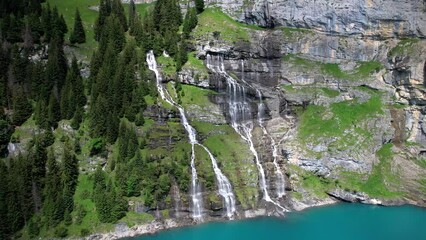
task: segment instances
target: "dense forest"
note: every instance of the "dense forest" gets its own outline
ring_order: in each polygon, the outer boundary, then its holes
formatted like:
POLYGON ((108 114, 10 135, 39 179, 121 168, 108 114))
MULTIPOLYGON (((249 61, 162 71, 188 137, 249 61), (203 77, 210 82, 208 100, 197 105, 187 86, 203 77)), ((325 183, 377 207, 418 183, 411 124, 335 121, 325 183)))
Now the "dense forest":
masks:
MULTIPOLYGON (((171 165, 161 165, 140 154, 140 150, 145 148, 147 140, 137 134, 136 127, 144 125, 145 96, 152 96, 155 100, 157 95, 153 81, 149 81, 145 57, 146 51, 153 49, 158 56, 165 51, 175 60, 178 71, 187 60, 189 33, 197 24, 197 14, 203 12, 203 2, 197 0, 183 17, 177 0, 159 0, 143 17, 137 12, 133 0, 128 5, 127 14, 120 0, 100 0, 98 15, 94 24, 95 39, 99 44, 91 56, 89 77, 81 75, 81 63, 73 53, 63 49, 85 43, 87 36, 81 18, 79 9, 75 9, 74 25, 67 26, 63 14, 43 0, 5 0, 0 3, 0 210, 0 239, 20 237, 31 238, 39 235, 61 237, 67 236, 67 226, 80 223, 89 210, 74 199, 79 179, 81 155, 82 148, 88 148, 91 156, 105 156, 112 147, 115 153, 113 159, 106 165, 99 165, 89 176, 93 183, 89 198, 94 202, 97 217, 101 223, 113 223, 125 216, 129 197, 143 196, 146 205, 153 206, 169 192, 173 176, 179 176, 179 186, 186 190, 190 176, 187 168, 177 167, 180 163, 179 159, 171 165), (34 124, 31 139, 17 155, 11 156, 8 151, 8 143, 20 140, 13 138, 14 131, 26 122, 34 124), (67 124, 77 132, 87 128, 89 140, 82 145, 79 137, 59 136, 56 131, 63 124, 67 124)), ((89 234, 89 229, 81 229, 81 236, 89 234)))

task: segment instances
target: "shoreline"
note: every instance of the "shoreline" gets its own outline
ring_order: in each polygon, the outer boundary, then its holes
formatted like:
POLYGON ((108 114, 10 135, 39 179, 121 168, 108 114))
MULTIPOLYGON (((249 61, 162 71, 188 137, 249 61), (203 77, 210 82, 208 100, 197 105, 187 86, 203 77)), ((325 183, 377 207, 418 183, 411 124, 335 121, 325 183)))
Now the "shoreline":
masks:
MULTIPOLYGON (((212 217, 208 218, 201 222, 196 222, 191 218, 170 218, 162 220, 153 220, 152 222, 134 226, 132 227, 117 224, 114 231, 103 233, 95 233, 82 239, 91 240, 102 240, 113 239, 134 238, 146 235, 152 235, 164 231, 179 228, 214 222, 239 221, 239 220, 252 219, 260 217, 276 217, 285 218, 287 215, 280 215, 269 212, 264 208, 259 208, 257 209, 252 209, 239 212, 240 216, 234 219, 216 218, 212 217)), ((328 206, 343 203, 357 203, 367 205, 375 205, 387 207, 397 206, 410 205, 422 208, 426 207, 425 205, 409 199, 399 200, 396 202, 376 199, 372 198, 362 202, 358 201, 346 201, 333 197, 329 197, 329 198, 310 204, 294 201, 291 202, 294 208, 292 212, 300 212, 312 208, 328 206)))
MULTIPOLYGON (((214 222, 236 221, 261 217, 272 217, 270 216, 285 218, 287 215, 279 215, 273 212, 269 212, 264 208, 259 208, 257 209, 252 209, 239 212, 239 217, 231 220, 231 219, 208 217, 203 222, 196 222, 191 218, 171 218, 160 220, 153 220, 152 222, 130 227, 121 224, 117 224, 114 231, 103 233, 95 233, 83 239, 89 240, 102 240, 113 239, 134 238, 142 236, 155 234, 160 232, 177 228, 186 227, 214 222)), ((394 206, 411 205, 421 207, 426 207, 416 202, 405 199, 405 201, 398 201, 398 204, 390 204, 380 200, 374 199, 370 199, 367 201, 362 202, 352 201, 344 201, 341 199, 330 197, 320 201, 310 204, 296 201, 292 201, 293 209, 291 212, 300 212, 312 208, 328 206, 346 202, 353 203, 358 203, 367 205, 390 206, 394 206)))
MULTIPOLYGON (((106 240, 113 239, 134 238, 146 235, 150 235, 158 233, 162 231, 178 228, 185 227, 214 222, 236 221, 261 217, 276 217, 285 218, 286 214, 279 214, 275 211, 268 211, 266 204, 265 207, 261 208, 238 211, 238 217, 234 219, 229 219, 222 217, 206 217, 202 222, 195 222, 191 217, 179 218, 170 218, 159 220, 153 220, 152 222, 129 227, 124 224, 117 224, 114 231, 103 233, 95 233, 82 239, 91 240, 106 240)), ((343 203, 357 203, 365 205, 374 205, 386 207, 409 205, 422 208, 426 208, 426 200, 422 203, 412 199, 407 198, 393 199, 383 199, 373 198, 363 195, 356 195, 358 198, 352 197, 355 195, 342 195, 334 193, 329 193, 329 197, 322 200, 318 200, 308 203, 301 201, 296 201, 292 199, 288 202, 292 210, 289 212, 300 212, 308 209, 333 205, 343 203)))

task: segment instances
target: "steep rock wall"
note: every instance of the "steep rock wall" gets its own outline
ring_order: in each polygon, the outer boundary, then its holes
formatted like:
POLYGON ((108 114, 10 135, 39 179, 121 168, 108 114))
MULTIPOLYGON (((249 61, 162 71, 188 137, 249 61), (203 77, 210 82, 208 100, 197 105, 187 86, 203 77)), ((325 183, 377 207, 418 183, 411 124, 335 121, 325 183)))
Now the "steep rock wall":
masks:
POLYGON ((331 1, 325 0, 308 1, 304 0, 209 0, 205 1, 212 6, 219 6, 227 13, 239 21, 266 27, 279 26, 283 26, 315 29, 320 31, 348 35, 358 34, 381 37, 386 37, 412 35, 425 37, 426 33, 426 13, 425 15, 426 3, 422 0, 409 0, 411 1, 399 0, 388 1, 382 0, 335 0, 331 1))

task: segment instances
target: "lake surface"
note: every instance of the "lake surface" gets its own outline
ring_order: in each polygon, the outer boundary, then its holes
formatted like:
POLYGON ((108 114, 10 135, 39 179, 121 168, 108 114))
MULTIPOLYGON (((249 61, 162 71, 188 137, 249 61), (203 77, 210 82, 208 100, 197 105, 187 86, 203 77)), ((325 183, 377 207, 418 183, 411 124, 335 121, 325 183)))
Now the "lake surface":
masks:
POLYGON ((357 204, 341 204, 331 206, 315 208, 300 212, 289 213, 285 218, 264 217, 246 220, 210 223, 194 226, 168 230, 152 235, 135 238, 138 240, 237 240, 292 239, 299 240, 308 239, 323 240, 321 239, 368 240, 377 240, 381 239, 394 240, 407 240, 411 239, 420 240, 426 240, 426 209, 411 206, 391 207, 385 207, 357 204))

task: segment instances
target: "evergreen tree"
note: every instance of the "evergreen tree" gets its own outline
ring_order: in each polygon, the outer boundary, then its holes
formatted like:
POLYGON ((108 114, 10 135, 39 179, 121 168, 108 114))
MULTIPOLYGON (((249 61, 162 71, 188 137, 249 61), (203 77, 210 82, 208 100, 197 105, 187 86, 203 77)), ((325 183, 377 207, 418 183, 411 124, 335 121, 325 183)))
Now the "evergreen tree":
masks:
POLYGON ((112 0, 112 4, 111 9, 112 14, 116 15, 119 20, 120 23, 124 32, 125 32, 129 29, 128 28, 127 22, 123 6, 120 0, 112 0))
POLYGON ((47 6, 42 10, 41 21, 43 27, 44 33, 45 41, 48 42, 51 40, 52 34, 52 14, 49 3, 47 3, 47 6))
POLYGON ((61 175, 61 171, 58 165, 54 156, 53 151, 48 152, 47 168, 46 183, 44 192, 45 194, 45 198, 43 206, 43 216, 45 217, 47 226, 55 226, 62 220, 63 216, 62 212, 63 208, 62 189, 61 175))
POLYGON ((188 39, 191 32, 197 25, 198 21, 196 11, 194 8, 190 8, 186 13, 183 25, 183 37, 184 39, 188 39))
POLYGON ((13 123, 18 126, 22 124, 30 117, 32 113, 32 109, 31 105, 22 88, 18 87, 14 92, 13 97, 13 113, 12 120, 13 118, 13 123))
POLYGON ((60 94, 65 81, 68 67, 64 52, 63 51, 63 46, 61 41, 57 37, 53 37, 49 45, 49 50, 47 63, 46 67, 45 78, 45 82, 41 90, 42 98, 48 101, 53 88, 57 89, 60 94))
POLYGON ((63 200, 65 212, 72 213, 74 204, 73 199, 78 180, 78 161, 75 155, 72 151, 70 146, 67 141, 65 148, 64 147, 62 166, 63 164, 62 170, 62 174, 63 196, 63 200))
POLYGON ((72 92, 71 81, 71 71, 69 71, 66 78, 65 85, 62 89, 60 101, 61 118, 64 119, 69 119, 73 116, 74 112, 74 109, 72 109, 71 105, 74 101, 72 92))
POLYGON ((195 0, 195 7, 197 11, 198 14, 202 13, 204 10, 204 0, 195 0))
POLYGON ((49 100, 49 102, 47 110, 47 122, 49 127, 51 127, 56 128, 57 126, 58 121, 61 119, 61 115, 60 106, 58 101, 55 96, 54 92, 52 90, 49 100))
POLYGON ((70 71, 73 75, 73 79, 72 83, 73 89, 73 93, 75 104, 77 108, 82 108, 86 105, 87 99, 84 93, 84 88, 83 79, 80 73, 80 69, 79 69, 76 57, 74 55, 71 65, 70 71))
POLYGON ((90 133, 93 138, 102 137, 102 136, 106 136, 108 128, 107 124, 108 110, 108 105, 107 101, 103 95, 99 94, 95 101, 95 105, 92 105, 90 117, 90 133))
POLYGON ((79 43, 79 44, 87 42, 86 41, 85 31, 84 29, 80 15, 78 8, 76 10, 74 26, 73 31, 70 36, 70 41, 72 44, 79 43))
POLYGON ((102 34, 104 25, 106 21, 106 19, 111 13, 111 4, 110 0, 100 0, 99 13, 98 18, 97 16, 96 22, 94 28, 95 36, 95 40, 98 41, 101 39, 102 34))
POLYGON ((128 9, 129 15, 129 27, 131 30, 131 32, 134 26, 135 20, 137 14, 136 11, 136 7, 134 1, 135 0, 130 0, 129 7, 129 11, 128 9))
POLYGON ((6 165, 5 165, 3 161, 0 161, 0 238, 3 239, 7 239, 9 234, 10 234, 8 216, 8 207, 7 203, 8 197, 8 189, 9 183, 7 178, 8 174, 8 170, 6 165))
POLYGON ((11 136, 13 132, 13 128, 7 121, 0 119, 0 158, 6 157, 8 153, 8 151, 7 147, 11 136))
POLYGON ((34 201, 36 213, 40 211, 42 204, 42 192, 44 187, 44 183, 46 171, 47 153, 45 147, 42 142, 38 139, 36 139, 34 148, 29 157, 31 163, 32 169, 31 173, 32 185, 32 197, 34 201))

